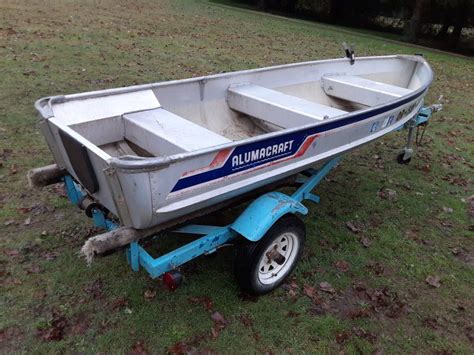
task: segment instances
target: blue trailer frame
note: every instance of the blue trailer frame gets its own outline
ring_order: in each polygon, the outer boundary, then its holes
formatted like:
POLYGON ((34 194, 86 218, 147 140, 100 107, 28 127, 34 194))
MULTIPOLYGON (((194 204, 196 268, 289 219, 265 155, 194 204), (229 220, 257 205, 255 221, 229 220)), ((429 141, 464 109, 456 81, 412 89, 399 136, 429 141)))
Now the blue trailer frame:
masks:
MULTIPOLYGON (((152 257, 137 241, 130 243, 126 250, 126 257, 133 271, 137 272, 141 267, 147 271, 152 278, 157 278, 168 272, 175 270, 183 264, 200 256, 213 253, 220 247, 233 242, 237 238, 242 237, 252 242, 258 242, 277 220, 288 214, 299 214, 306 215, 309 209, 301 203, 306 200, 318 203, 321 198, 311 192, 339 162, 342 157, 337 157, 328 161, 318 169, 310 169, 301 174, 296 182, 302 185, 290 196, 278 191, 274 191, 264 194, 256 199, 236 218, 234 222, 226 226, 216 226, 191 224, 172 230, 172 232, 202 236, 197 239, 157 258, 152 257)), ((409 130, 408 141, 403 154, 407 155, 412 152, 411 145, 413 128, 427 123, 433 113, 441 109, 441 105, 435 105, 422 108, 419 112, 408 124, 403 127, 409 130)), ((87 195, 69 174, 63 177, 69 199, 74 204, 80 206, 83 200, 87 195)), ((107 216, 107 212, 93 206, 90 212, 96 226, 110 231, 121 227, 107 216)))
MULTIPOLYGON (((234 222, 226 226, 215 226, 191 224, 172 230, 172 232, 198 235, 203 236, 164 255, 154 258, 137 242, 131 242, 126 251, 126 257, 133 271, 139 271, 140 267, 144 268, 152 278, 160 277, 165 273, 176 269, 183 264, 200 256, 213 253, 220 247, 230 243, 240 236, 254 242, 260 240, 276 221, 288 213, 306 215, 309 209, 301 203, 305 200, 309 200, 318 204, 320 198, 311 192, 322 180, 339 162, 341 158, 337 157, 327 162, 319 169, 310 169, 296 181, 302 184, 291 196, 275 191, 264 194, 252 202, 237 218, 234 222)), ((64 179, 68 196, 73 204, 79 205, 86 195, 77 183, 68 174, 64 179)), ((92 208, 92 215, 95 225, 110 231, 116 229, 119 225, 107 217, 104 211, 97 208, 92 208)))

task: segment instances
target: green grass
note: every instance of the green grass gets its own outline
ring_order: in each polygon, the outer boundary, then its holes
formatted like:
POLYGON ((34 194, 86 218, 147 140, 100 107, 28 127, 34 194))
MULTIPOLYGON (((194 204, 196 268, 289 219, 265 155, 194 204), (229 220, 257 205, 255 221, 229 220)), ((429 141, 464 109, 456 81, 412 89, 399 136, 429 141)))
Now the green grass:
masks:
POLYGON ((446 107, 432 119, 425 142, 410 165, 401 167, 393 161, 406 136, 402 133, 393 134, 347 156, 339 168, 317 189, 322 200, 305 219, 308 233, 304 256, 292 279, 295 296, 286 287, 253 301, 241 297, 232 277, 232 250, 224 250, 215 257, 200 259, 185 267, 186 283, 172 294, 143 272, 132 274, 121 253, 99 259, 89 268, 77 253, 86 238, 93 233, 91 222, 52 188, 41 191, 28 190, 25 175, 28 169, 53 162, 51 155, 38 129, 33 103, 38 97, 188 77, 286 63, 342 56, 340 42, 355 42, 359 56, 418 52, 413 48, 375 38, 339 32, 333 27, 293 21, 192 1, 82 2, 48 2, 47 8, 37 1, 5 2, 0 5, 0 154, 0 205, 2 285, 1 307, 2 352, 90 352, 128 353, 139 340, 149 352, 164 352, 180 342, 188 347, 233 353, 280 352, 369 353, 373 351, 424 353, 443 352, 472 353, 474 271, 472 261, 474 251, 472 218, 468 212, 472 187, 473 165, 474 64, 473 60, 426 50, 425 55, 437 74, 426 102, 434 102, 443 93, 446 107), (206 295, 229 323, 215 338, 210 335, 213 322, 208 311, 190 298, 206 295), (67 320, 64 337, 56 342, 41 339, 41 331, 50 327, 53 308, 67 320), (304 285, 316 287, 324 280, 336 287, 335 296, 318 291, 326 310, 322 313, 304 293, 304 285), (366 295, 386 288, 385 306, 376 307, 366 295), (397 191, 397 201, 381 200, 376 194, 383 186, 397 191), (368 317, 351 319, 347 311, 369 308, 368 317), (442 287, 434 288, 424 282, 428 275, 439 275, 442 287), (363 232, 356 235, 346 228, 348 220, 362 226, 363 232), (344 274, 333 265, 342 259, 348 262, 351 269, 344 274), (146 289, 158 290, 153 300, 144 299, 146 289), (366 291, 355 291, 353 285, 363 282, 366 291), (363 247, 360 238, 368 238, 370 247, 363 247), (453 248, 463 248, 463 254, 453 255, 453 248), (375 154, 383 159, 383 167, 376 163, 375 154), (443 207, 453 208, 453 213, 445 213, 443 207), (398 299, 404 310, 396 311, 398 299), (31 215, 31 224, 23 223, 31 215))

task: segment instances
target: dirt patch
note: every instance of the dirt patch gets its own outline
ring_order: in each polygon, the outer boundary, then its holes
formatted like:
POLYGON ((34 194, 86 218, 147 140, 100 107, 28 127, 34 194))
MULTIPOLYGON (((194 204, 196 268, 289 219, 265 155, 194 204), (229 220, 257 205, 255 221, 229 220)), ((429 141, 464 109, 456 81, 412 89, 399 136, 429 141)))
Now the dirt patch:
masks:
POLYGON ((320 292, 315 288, 309 286, 305 286, 303 291, 312 301, 314 305, 311 309, 311 313, 318 315, 329 313, 338 315, 344 318, 352 319, 367 318, 371 317, 396 319, 402 317, 408 313, 408 304, 400 298, 397 292, 393 291, 386 287, 380 288, 369 288, 364 283, 356 282, 349 288, 343 291, 333 295, 327 295, 327 292, 320 292))
POLYGON ((37 335, 43 342, 59 341, 69 336, 84 335, 90 327, 90 321, 89 317, 81 313, 69 318, 57 308, 52 308, 50 314, 49 321, 46 326, 41 326, 37 328, 37 335))
POLYGON ((452 253, 456 259, 461 261, 462 262, 468 264, 466 265, 474 266, 474 253, 471 251, 461 247, 456 247, 451 250, 452 253))

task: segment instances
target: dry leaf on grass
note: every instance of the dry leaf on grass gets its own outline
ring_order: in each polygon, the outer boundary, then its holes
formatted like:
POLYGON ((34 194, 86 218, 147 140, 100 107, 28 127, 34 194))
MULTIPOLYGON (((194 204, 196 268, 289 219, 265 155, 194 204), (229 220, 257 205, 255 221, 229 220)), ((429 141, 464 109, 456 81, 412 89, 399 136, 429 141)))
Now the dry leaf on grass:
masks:
POLYGON ((211 335, 212 339, 217 339, 221 330, 222 330, 228 325, 228 321, 218 312, 216 310, 213 314, 212 312, 211 319, 214 321, 214 325, 211 330, 211 335))
POLYGON ((362 231, 362 229, 354 224, 352 221, 348 221, 347 223, 346 221, 346 227, 352 232, 356 234, 362 231))
POLYGON ((314 302, 316 303, 320 303, 321 300, 316 289, 313 287, 308 285, 304 285, 303 288, 303 290, 304 294, 314 302))
POLYGON ((436 276, 428 276, 425 280, 429 285, 433 287, 438 288, 442 285, 440 283, 440 279, 439 277, 435 275, 436 276))
POLYGON ((188 299, 190 303, 195 304, 200 304, 208 311, 212 311, 214 307, 213 301, 208 297, 204 296, 196 296, 192 297, 189 297, 188 299))
POLYGON ((335 293, 335 290, 329 282, 321 282, 319 285, 320 289, 325 292, 331 293, 335 293))
POLYGON ((343 260, 339 260, 335 262, 334 265, 338 270, 342 272, 346 272, 350 270, 350 266, 349 263, 343 260))
POLYGON ((152 289, 147 289, 144 293, 144 297, 146 300, 150 300, 154 299, 157 293, 157 291, 152 289))

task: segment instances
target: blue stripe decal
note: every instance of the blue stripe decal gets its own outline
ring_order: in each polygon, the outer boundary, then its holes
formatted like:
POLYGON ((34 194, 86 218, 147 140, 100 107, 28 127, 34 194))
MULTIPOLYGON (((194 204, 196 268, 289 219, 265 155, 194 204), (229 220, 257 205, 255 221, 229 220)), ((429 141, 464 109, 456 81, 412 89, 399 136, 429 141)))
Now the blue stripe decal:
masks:
POLYGON ((362 121, 380 114, 390 111, 407 103, 419 97, 427 91, 423 90, 398 102, 366 112, 359 113, 340 120, 332 121, 313 127, 303 130, 269 138, 259 141, 236 147, 226 162, 222 167, 207 171, 194 175, 182 177, 173 188, 171 192, 179 191, 195 185, 207 182, 238 172, 243 171, 287 157, 294 155, 300 148, 308 136, 310 136, 362 121))

